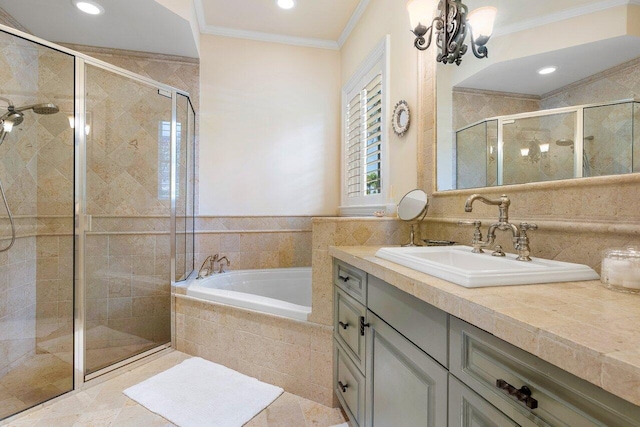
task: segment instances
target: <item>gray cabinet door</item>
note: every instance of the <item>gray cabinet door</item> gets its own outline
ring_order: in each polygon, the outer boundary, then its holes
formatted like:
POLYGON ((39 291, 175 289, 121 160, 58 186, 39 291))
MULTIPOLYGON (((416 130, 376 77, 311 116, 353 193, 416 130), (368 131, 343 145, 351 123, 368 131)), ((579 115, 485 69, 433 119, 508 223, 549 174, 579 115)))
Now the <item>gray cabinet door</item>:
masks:
POLYGON ((365 425, 373 427, 446 427, 447 413, 447 370, 370 311, 366 315, 369 328, 367 339, 366 406, 365 425))
POLYGON ((450 374, 449 379, 449 417, 448 421, 449 427, 518 427, 520 426, 454 377, 450 374))

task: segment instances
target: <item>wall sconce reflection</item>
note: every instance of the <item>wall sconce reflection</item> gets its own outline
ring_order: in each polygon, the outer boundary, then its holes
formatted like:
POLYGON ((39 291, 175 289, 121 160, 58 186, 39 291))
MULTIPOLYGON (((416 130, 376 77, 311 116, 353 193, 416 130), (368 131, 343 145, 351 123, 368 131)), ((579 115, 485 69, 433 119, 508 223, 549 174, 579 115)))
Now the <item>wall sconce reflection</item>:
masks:
POLYGON ((535 139, 530 142, 528 147, 524 147, 520 149, 521 155, 524 161, 528 161, 532 163, 537 163, 542 159, 547 158, 550 148, 550 143, 542 143, 535 139))
MULTIPOLYGON (((70 128, 75 129, 75 125, 77 121, 73 115, 69 115, 68 117, 70 128)), ((85 135, 89 136, 91 127, 88 123, 89 121, 89 118, 87 118, 87 123, 85 126, 85 135)))

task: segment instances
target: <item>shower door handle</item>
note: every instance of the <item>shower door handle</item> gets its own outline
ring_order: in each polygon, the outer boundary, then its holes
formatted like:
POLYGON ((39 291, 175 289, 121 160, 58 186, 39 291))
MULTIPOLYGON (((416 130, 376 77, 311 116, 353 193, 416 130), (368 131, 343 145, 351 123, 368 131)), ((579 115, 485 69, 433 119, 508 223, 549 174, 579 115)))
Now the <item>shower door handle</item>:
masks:
POLYGON ((87 232, 91 232, 92 230, 92 215, 84 215, 84 231, 87 232))

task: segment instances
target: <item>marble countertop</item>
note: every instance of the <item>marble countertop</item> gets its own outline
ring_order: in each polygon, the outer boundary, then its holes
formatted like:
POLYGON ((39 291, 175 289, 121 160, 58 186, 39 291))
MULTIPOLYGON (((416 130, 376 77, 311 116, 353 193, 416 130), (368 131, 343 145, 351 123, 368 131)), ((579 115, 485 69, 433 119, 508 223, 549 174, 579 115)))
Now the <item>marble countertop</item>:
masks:
POLYGON ((426 302, 431 304, 551 363, 618 396, 640 406, 640 296, 614 292, 603 287, 599 281, 586 281, 531 285, 478 288, 465 288, 444 280, 374 257, 378 247, 367 246, 329 247, 330 255, 367 272, 426 302))

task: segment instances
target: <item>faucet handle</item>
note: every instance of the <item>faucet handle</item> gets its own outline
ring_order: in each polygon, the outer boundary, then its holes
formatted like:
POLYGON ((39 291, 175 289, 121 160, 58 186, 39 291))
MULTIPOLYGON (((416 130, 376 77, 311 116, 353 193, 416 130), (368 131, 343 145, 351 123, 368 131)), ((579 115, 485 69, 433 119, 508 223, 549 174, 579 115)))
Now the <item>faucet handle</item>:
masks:
POLYGON ((535 224, 531 224, 524 222, 519 225, 520 233, 520 237, 527 237, 527 234, 526 234, 528 230, 537 230, 538 226, 535 224))

